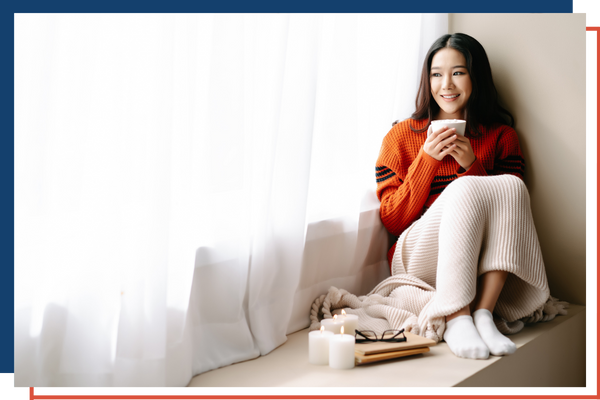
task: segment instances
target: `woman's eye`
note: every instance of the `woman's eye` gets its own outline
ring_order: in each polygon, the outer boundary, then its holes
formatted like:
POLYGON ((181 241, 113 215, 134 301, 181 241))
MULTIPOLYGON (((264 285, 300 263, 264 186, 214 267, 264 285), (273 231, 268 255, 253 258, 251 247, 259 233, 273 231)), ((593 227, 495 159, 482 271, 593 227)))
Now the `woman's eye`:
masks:
POLYGON ((465 72, 457 71, 453 73, 455 74, 453 75, 465 75, 465 72))
POLYGON ((432 77, 438 77, 442 75, 438 73, 434 73, 433 72, 432 77))

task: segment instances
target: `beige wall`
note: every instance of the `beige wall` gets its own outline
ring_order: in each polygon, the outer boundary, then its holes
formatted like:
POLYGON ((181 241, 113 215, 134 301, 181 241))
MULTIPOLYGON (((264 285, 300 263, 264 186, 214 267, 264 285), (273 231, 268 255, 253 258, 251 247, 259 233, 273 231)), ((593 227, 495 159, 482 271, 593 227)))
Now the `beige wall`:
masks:
POLYGON ((502 102, 514 115, 522 149, 526 160, 526 183, 530 191, 532 210, 541 245, 552 295, 576 304, 585 304, 585 87, 585 14, 449 14, 449 33, 461 32, 475 37, 485 48, 491 63, 494 80, 502 102))

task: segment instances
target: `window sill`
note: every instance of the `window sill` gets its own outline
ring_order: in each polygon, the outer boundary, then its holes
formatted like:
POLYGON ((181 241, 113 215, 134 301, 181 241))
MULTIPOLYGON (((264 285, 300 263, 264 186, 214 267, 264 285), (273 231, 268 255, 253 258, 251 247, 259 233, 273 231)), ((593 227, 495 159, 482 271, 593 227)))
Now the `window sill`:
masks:
POLYGON ((193 378, 188 386, 215 387, 430 387, 531 387, 586 386, 585 361, 585 306, 571 305, 568 316, 557 316, 553 321, 529 325, 521 332, 509 337, 517 344, 518 350, 514 355, 503 357, 491 357, 487 360, 468 360, 455 357, 444 342, 432 347, 430 353, 358 367, 350 370, 335 370, 325 366, 316 366, 308 363, 308 329, 289 335, 286 343, 265 356, 204 373, 193 378))

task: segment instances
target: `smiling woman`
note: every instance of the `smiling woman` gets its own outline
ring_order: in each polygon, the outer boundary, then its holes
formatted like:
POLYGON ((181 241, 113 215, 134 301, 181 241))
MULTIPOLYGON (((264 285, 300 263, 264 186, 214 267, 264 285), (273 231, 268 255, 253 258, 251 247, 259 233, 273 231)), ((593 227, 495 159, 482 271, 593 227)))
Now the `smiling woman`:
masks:
POLYGON ((424 61, 416 110, 410 119, 395 125, 384 139, 376 169, 385 172, 386 176, 377 179, 382 221, 388 230, 400 238, 389 253, 392 275, 410 275, 437 289, 436 293, 419 314, 419 327, 411 327, 439 340, 442 336, 457 357, 485 359, 490 355, 508 355, 516 350, 514 343, 500 333, 492 315, 494 311, 502 333, 513 333, 523 327, 509 329, 507 325, 541 310, 547 301, 553 303, 548 286, 545 269, 529 203, 529 194, 523 182, 524 162, 511 114, 499 105, 487 55, 479 42, 468 35, 458 33, 443 36, 433 43, 424 61), (458 135, 454 127, 430 128, 431 122, 444 119, 466 119, 468 128, 464 135, 458 135))
POLYGON ((432 44, 429 53, 430 57, 423 65, 421 73, 420 87, 416 100, 416 109, 412 116, 415 120, 425 118, 429 120, 450 118, 443 116, 449 112, 455 114, 452 118, 467 119, 471 134, 476 136, 480 134, 478 125, 482 124, 488 126, 494 123, 499 123, 513 126, 514 119, 511 113, 500 105, 498 99, 498 93, 493 81, 490 63, 483 47, 472 37, 462 34, 455 34, 441 37, 432 44), (449 96, 462 94, 463 100, 458 95, 456 107, 452 106, 456 102, 449 96))
POLYGON ((470 98, 472 89, 472 84, 463 54, 452 48, 443 48, 433 56, 430 77, 431 93, 435 101, 438 105, 440 109, 435 119, 465 119, 465 115, 466 107, 470 98))

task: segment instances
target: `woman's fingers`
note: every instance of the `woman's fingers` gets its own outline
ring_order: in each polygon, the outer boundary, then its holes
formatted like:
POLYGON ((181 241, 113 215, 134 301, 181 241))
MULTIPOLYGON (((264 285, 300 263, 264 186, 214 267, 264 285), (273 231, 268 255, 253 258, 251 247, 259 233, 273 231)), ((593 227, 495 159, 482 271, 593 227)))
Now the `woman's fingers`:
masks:
MULTIPOLYGON (((440 139, 439 137, 440 133, 440 131, 435 131, 430 134, 428 132, 428 135, 426 139, 426 143, 430 143, 435 146, 440 139)), ((432 129, 430 125, 429 131, 430 130, 432 129)))
POLYGON ((423 147, 426 153, 440 162, 446 155, 451 155, 461 167, 468 169, 473 163, 476 158, 471 147, 469 139, 463 136, 456 135, 456 129, 449 129, 445 127, 437 131, 433 131, 427 138, 423 147))
POLYGON ((445 148, 451 144, 456 140, 457 137, 456 134, 445 139, 440 141, 438 145, 439 147, 441 144, 440 150, 445 148))
POLYGON ((450 154, 451 152, 455 151, 456 147, 454 144, 451 144, 446 147, 445 147, 440 150, 440 154, 442 154, 445 156, 446 154, 450 154))
POLYGON ((453 153, 455 148, 455 145, 451 144, 448 148, 445 149, 441 152, 440 153, 441 156, 444 157, 453 153))
POLYGON ((444 127, 436 131, 433 131, 426 139, 424 147, 425 152, 435 159, 440 161, 456 147, 452 144, 457 138, 454 128, 450 129, 444 127))
POLYGON ((456 145, 462 149, 466 149, 469 144, 469 139, 463 136, 457 136, 455 143, 458 144, 456 145))
MULTIPOLYGON (((428 134, 427 140, 432 141, 432 142, 437 139, 443 140, 446 137, 456 130, 453 128, 449 129, 446 127, 442 127, 441 129, 434 131, 429 135, 428 134)), ((432 129, 431 127, 428 129, 432 129)))

